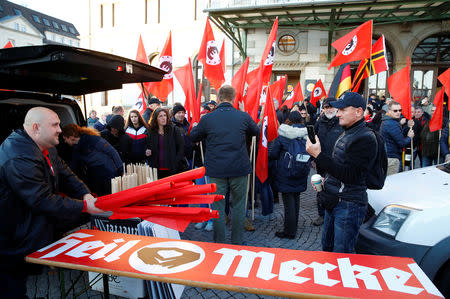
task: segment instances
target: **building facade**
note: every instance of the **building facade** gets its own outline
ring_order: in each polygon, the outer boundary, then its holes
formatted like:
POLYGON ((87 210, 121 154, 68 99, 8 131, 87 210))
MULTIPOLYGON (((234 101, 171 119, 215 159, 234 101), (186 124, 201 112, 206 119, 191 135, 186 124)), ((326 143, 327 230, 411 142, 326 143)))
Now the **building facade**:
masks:
POLYGON ((80 46, 79 34, 76 28, 73 24, 53 17, 11 2, 4 0, 0 0, 0 47, 4 47, 9 41, 14 46, 24 46, 48 44, 61 44, 78 47, 80 46))

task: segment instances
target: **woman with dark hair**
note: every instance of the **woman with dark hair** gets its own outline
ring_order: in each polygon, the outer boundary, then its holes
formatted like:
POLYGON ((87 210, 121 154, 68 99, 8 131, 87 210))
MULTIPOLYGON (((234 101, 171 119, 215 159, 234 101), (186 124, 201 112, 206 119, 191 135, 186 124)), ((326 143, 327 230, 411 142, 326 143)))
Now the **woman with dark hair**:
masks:
POLYGON ((85 181, 91 191, 95 193, 99 196, 111 193, 111 178, 122 175, 123 171, 123 166, 122 161, 118 153, 106 140, 101 137, 97 130, 92 128, 82 127, 75 124, 69 124, 62 128, 62 136, 64 140, 68 145, 73 147, 72 159, 69 167, 81 178, 85 181))
POLYGON ((275 233, 275 236, 282 238, 294 239, 297 231, 297 226, 299 214, 300 198, 300 193, 306 190, 307 186, 307 181, 309 170, 309 159, 307 155, 304 157, 295 157, 296 160, 304 158, 306 171, 301 171, 294 177, 291 171, 287 167, 290 163, 290 156, 289 149, 292 142, 299 142, 305 144, 305 139, 307 135, 307 130, 302 124, 302 118, 299 112, 295 111, 291 112, 285 124, 280 125, 278 132, 279 136, 269 145, 269 159, 273 159, 277 160, 277 168, 275 182, 277 190, 281 192, 284 208, 284 229, 275 233))
POLYGON ((184 156, 184 141, 181 130, 173 125, 170 120, 168 110, 161 108, 157 108, 152 114, 149 124, 146 155, 148 158, 150 166, 158 169, 158 178, 162 178, 174 174, 178 172, 182 165, 182 160, 184 156))
POLYGON ((137 110, 130 110, 126 123, 125 127, 126 127, 125 133, 132 139, 131 146, 131 150, 129 158, 131 163, 145 163, 146 157, 145 153, 146 149, 146 145, 147 131, 148 126, 141 115, 137 110))

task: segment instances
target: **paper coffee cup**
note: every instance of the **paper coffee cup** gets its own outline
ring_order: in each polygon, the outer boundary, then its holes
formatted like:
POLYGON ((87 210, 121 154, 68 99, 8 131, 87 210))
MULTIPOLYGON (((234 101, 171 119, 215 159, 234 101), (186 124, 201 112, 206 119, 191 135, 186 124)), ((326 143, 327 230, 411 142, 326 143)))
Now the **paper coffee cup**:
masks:
POLYGON ((315 174, 311 176, 311 182, 315 188, 317 192, 323 191, 322 190, 322 178, 320 174, 315 174))

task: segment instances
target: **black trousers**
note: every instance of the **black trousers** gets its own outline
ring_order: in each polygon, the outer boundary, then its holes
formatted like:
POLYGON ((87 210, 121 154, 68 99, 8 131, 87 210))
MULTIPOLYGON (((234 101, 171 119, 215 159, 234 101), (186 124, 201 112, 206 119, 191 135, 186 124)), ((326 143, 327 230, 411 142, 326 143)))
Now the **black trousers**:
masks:
POLYGON ((290 192, 288 193, 282 193, 282 197, 284 205, 284 234, 291 236, 296 236, 299 215, 300 199, 300 192, 290 192))

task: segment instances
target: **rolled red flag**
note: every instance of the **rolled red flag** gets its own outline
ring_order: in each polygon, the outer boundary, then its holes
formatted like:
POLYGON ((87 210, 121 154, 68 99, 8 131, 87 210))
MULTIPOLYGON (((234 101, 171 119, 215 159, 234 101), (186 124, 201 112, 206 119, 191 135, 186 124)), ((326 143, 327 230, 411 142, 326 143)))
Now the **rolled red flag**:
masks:
POLYGON ((156 200, 171 198, 177 197, 180 196, 192 195, 210 193, 216 192, 216 184, 205 184, 203 185, 197 185, 176 189, 172 190, 156 195, 156 200))
POLYGON ((210 204, 216 201, 222 200, 225 197, 222 195, 212 194, 214 195, 193 195, 181 196, 179 197, 166 199, 156 200, 151 201, 151 204, 167 205, 186 204, 210 204))

